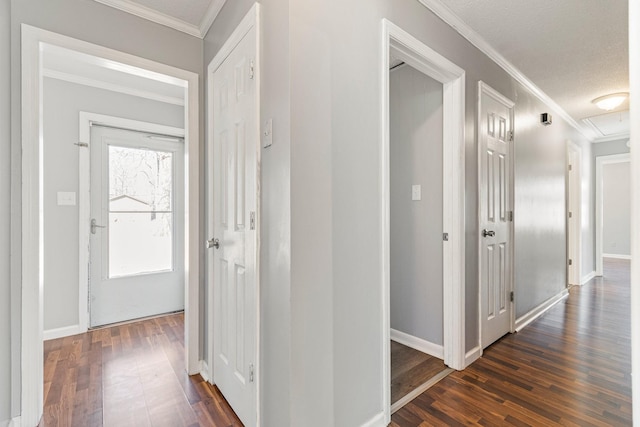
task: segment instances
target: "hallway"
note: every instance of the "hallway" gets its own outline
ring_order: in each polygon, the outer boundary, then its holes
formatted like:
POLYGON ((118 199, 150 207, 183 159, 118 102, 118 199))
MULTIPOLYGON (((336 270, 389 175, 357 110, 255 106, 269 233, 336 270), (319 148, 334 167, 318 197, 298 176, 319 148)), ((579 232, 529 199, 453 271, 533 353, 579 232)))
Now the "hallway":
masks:
POLYGON ((391 427, 478 425, 513 425, 522 426, 577 425, 582 426, 595 425, 618 426, 631 425, 630 291, 629 260, 605 259, 603 277, 595 278, 582 287, 572 287, 568 299, 557 305, 545 315, 518 333, 506 336, 485 350, 483 357, 464 371, 451 374, 393 415, 391 427))

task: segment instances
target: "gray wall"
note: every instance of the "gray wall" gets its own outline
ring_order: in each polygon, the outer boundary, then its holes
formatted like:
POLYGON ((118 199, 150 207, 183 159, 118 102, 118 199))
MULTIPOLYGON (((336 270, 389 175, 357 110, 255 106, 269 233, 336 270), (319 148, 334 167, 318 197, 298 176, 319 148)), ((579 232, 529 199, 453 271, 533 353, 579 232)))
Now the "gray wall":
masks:
POLYGON ((0 94, 0 156, 0 379, 0 426, 4 426, 11 417, 11 318, 10 259, 10 172, 11 168, 10 125, 10 0, 0 0, 0 94))
MULTIPOLYGON (((20 149, 21 145, 20 64, 20 25, 24 23, 62 34, 191 71, 202 75, 202 40, 134 16, 93 1, 79 0, 11 0, 11 248, 12 252, 11 271, 12 302, 11 306, 12 360, 20 362, 20 338, 21 304, 20 300, 21 280, 21 243, 20 239, 21 225, 21 164, 20 149)), ((12 395, 16 397, 12 402, 12 415, 19 415, 19 400, 20 392, 19 363, 12 365, 12 395)), ((201 168, 204 166, 204 156, 202 156, 201 168)), ((203 116, 201 107, 201 124, 203 116)))
POLYGON ((442 84, 407 65, 403 65, 390 72, 390 122, 391 254, 390 315, 391 328, 438 345, 443 345, 443 271, 442 212, 443 198, 442 191, 443 91, 442 84), (414 184, 422 185, 422 200, 413 202, 411 189, 414 184))
POLYGON ((44 255, 44 331, 78 325, 78 293, 79 289, 78 274, 78 206, 57 206, 57 191, 78 193, 78 176, 79 172, 78 147, 73 143, 79 140, 79 111, 103 114, 182 128, 184 127, 184 107, 75 84, 45 77, 44 82, 44 255))
POLYGON ((602 249, 604 254, 626 255, 630 257, 630 237, 631 233, 630 228, 631 223, 630 216, 631 207, 630 202, 631 193, 630 186, 630 162, 623 162, 621 163, 605 164, 602 168, 602 196, 603 205, 602 213, 603 229, 602 231, 603 243, 602 249))
MULTIPOLYGON (((478 80, 482 80, 516 102, 516 176, 515 225, 517 314, 523 314, 563 290, 566 282, 565 175, 566 139, 582 144, 586 139, 557 117, 552 127, 538 125, 539 113, 553 112, 442 21, 414 0, 354 0, 347 2, 263 2, 263 68, 262 119, 274 117, 274 145, 263 152, 262 300, 262 322, 263 358, 265 423, 271 425, 358 426, 382 410, 380 257, 381 253, 380 162, 380 22, 385 16, 458 65, 466 70, 466 350, 478 346, 477 203, 477 151, 475 131, 478 80), (278 388, 269 382, 278 379, 278 388)), ((205 41, 205 64, 209 61, 251 4, 245 1, 227 5, 205 41)))

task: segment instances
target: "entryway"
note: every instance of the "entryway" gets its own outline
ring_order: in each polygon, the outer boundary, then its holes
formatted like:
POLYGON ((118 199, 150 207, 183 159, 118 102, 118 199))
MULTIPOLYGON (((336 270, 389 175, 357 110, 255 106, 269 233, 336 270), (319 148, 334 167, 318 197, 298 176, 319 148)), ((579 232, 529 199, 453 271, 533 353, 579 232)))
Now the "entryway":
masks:
POLYGON ((431 384, 444 376, 452 369, 464 369, 466 362, 464 323, 464 126, 464 71, 389 21, 383 19, 382 120, 381 162, 382 260, 381 278, 383 299, 382 314, 382 355, 384 411, 385 421, 389 423, 391 413, 409 401, 431 384), (413 370, 422 371, 425 382, 410 384, 418 376, 410 375, 404 380, 400 373, 413 370), (405 395, 394 402, 392 387, 405 395))

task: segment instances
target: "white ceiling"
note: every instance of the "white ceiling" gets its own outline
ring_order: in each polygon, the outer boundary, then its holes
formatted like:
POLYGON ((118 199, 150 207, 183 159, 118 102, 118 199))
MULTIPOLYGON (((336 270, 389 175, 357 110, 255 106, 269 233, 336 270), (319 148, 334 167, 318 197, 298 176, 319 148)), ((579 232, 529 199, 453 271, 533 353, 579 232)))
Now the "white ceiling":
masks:
MULTIPOLYGON (((560 106, 576 121, 604 113, 591 103, 594 98, 611 93, 629 91, 628 74, 628 0, 538 0, 534 1, 522 0, 447 0, 439 2, 445 5, 499 53, 560 106)), ((626 101, 618 110, 626 110, 630 107, 626 101)))

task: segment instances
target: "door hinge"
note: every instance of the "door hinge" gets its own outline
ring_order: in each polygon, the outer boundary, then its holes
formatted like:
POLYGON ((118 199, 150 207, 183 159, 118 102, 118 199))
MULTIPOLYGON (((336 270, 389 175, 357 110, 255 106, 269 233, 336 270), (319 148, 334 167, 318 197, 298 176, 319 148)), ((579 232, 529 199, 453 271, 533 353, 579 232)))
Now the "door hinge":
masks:
POLYGON ((508 211, 507 216, 509 222, 513 222, 513 211, 508 211))
POLYGON ((443 233, 443 241, 449 241, 449 234, 447 233, 443 233))
POLYGON ((249 369, 249 380, 250 382, 254 382, 254 365, 252 364, 250 364, 249 369))
POLYGON ((514 291, 511 291, 510 294, 510 301, 513 302, 514 302, 514 291))
POLYGON ((572 165, 568 165, 568 170, 571 171, 572 171, 572 165))
POLYGON ((509 141, 512 142, 514 141, 514 133, 512 129, 510 132, 509 130, 509 141))
POLYGON ((569 212, 568 215, 569 218, 572 218, 572 212, 569 212))
POLYGON ((256 215, 255 211, 251 211, 250 214, 250 230, 255 230, 256 226, 256 215))
POLYGON ((255 67, 254 62, 252 59, 250 62, 249 74, 249 78, 253 80, 255 76, 255 67))
POLYGON ((568 265, 571 266, 572 264, 572 259, 569 259, 568 261, 568 265))

